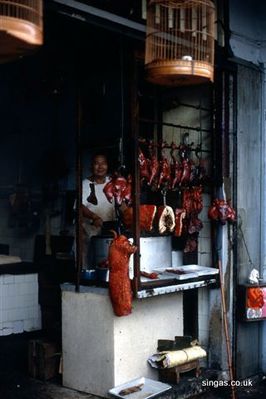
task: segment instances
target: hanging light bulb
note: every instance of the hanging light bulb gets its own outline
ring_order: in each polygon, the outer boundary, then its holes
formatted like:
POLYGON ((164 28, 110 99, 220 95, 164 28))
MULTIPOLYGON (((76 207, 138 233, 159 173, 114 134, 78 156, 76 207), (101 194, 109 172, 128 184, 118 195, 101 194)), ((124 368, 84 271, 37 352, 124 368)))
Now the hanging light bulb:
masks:
POLYGON ((42 0, 0 0, 0 62, 6 62, 22 56, 32 51, 43 44, 43 7, 42 0))
POLYGON ((214 63, 215 18, 215 6, 211 0, 150 0, 147 4, 147 26, 146 37, 145 68, 148 80, 156 84, 171 86, 198 84, 210 81, 213 81, 214 63))

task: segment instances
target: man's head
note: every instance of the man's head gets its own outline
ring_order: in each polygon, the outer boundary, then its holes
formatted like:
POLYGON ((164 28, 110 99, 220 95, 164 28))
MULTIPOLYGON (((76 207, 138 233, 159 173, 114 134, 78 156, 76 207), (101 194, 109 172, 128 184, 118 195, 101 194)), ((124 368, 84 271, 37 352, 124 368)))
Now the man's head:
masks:
POLYGON ((94 156, 92 160, 92 171, 94 180, 101 180, 105 178, 108 172, 108 164, 106 156, 102 154, 98 154, 94 156))

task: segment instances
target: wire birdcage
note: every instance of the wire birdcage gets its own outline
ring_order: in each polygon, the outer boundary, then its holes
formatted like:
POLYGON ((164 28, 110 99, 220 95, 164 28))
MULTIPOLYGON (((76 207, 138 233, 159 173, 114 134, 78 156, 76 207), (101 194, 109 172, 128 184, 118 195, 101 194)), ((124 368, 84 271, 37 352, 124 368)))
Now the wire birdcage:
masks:
POLYGON ((43 7, 42 0, 0 0, 0 62, 4 62, 13 59, 33 50, 38 46, 43 45, 43 7))
POLYGON ((214 61, 215 21, 215 6, 211 0, 149 0, 147 7, 147 28, 146 39, 145 68, 147 75, 147 79, 153 83, 168 86, 174 86, 196 84, 213 81, 214 61))

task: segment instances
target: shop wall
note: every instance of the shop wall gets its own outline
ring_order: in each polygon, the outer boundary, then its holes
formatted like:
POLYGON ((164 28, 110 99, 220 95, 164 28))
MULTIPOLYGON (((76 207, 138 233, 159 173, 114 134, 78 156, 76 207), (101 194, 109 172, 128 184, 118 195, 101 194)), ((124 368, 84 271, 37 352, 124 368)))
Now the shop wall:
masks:
POLYGON ((23 260, 32 260, 35 235, 45 233, 45 211, 48 207, 53 216, 51 220, 51 234, 58 234, 62 231, 72 234, 73 226, 66 209, 68 205, 68 193, 76 189, 75 174, 76 144, 76 135, 79 124, 78 115, 78 105, 80 104, 81 117, 80 122, 84 176, 90 175, 90 152, 105 151, 113 164, 119 155, 119 138, 122 133, 122 124, 125 129, 127 123, 120 121, 123 110, 121 91, 125 89, 122 73, 123 62, 120 50, 125 45, 119 36, 94 27, 47 13, 45 24, 45 44, 36 54, 14 62, 0 65, 0 106, 1 126, 0 167, 3 172, 0 177, 0 243, 10 245, 10 254, 21 256, 23 260), (31 224, 31 214, 22 227, 17 220, 10 220, 10 195, 16 192, 18 184, 29 193, 32 204, 31 213, 35 211, 34 225, 31 224), (83 49, 86 42, 86 53, 83 49), (108 68, 105 67, 108 58, 108 68))
POLYGON ((265 27, 266 3, 259 0, 247 0, 244 2, 240 0, 229 0, 230 24, 230 43, 233 54, 240 59, 252 62, 252 63, 257 64, 261 63, 262 59, 262 51, 265 47, 266 32, 265 27))
MULTIPOLYGON (((176 97, 172 107, 164 111, 163 116, 163 122, 166 123, 191 127, 191 129, 175 128, 171 126, 163 126, 163 138, 168 143, 173 142, 177 144, 182 143, 185 132, 189 134, 188 142, 193 144, 193 148, 202 143, 202 151, 201 156, 204 162, 207 172, 210 176, 212 172, 212 157, 211 153, 212 139, 212 104, 211 87, 207 85, 201 87, 177 88, 175 92, 176 97), (192 130, 201 127, 202 131, 192 130)), ((198 251, 198 265, 213 267, 212 257, 211 238, 210 221, 208 217, 208 211, 211 201, 211 187, 205 187, 203 198, 204 207, 199 216, 203 223, 203 229, 199 232, 198 251)), ((209 330, 209 289, 198 289, 198 339, 205 349, 208 350, 209 330)), ((195 163, 199 162, 192 152, 191 157, 195 163)))
MULTIPOLYGON (((262 200, 263 204, 266 204, 266 143, 266 139, 265 135, 266 129, 266 120, 262 116, 262 126, 263 130, 262 137, 262 152, 263 156, 262 157, 263 161, 262 166, 262 200)), ((264 281, 266 281, 266 210, 264 205, 262 210, 262 257, 261 262, 262 268, 261 273, 264 281)), ((262 331, 261 341, 262 355, 262 368, 263 372, 266 372, 266 326, 264 322, 263 322, 261 327, 262 331)), ((263 54, 264 64, 263 62, 264 67, 263 80, 263 114, 261 115, 266 115, 266 105, 265 101, 266 97, 266 53, 264 50, 263 54)))
MULTIPOLYGON (((261 73, 256 70, 240 66, 238 68, 238 124, 237 133, 238 137, 237 160, 237 187, 238 209, 238 222, 242 228, 253 265, 249 263, 248 255, 244 246, 243 237, 239 233, 238 246, 238 284, 243 284, 247 282, 248 276, 253 266, 256 266, 260 270, 261 260, 261 212, 262 206, 261 202, 262 162, 261 132, 262 130, 260 117, 262 110, 261 104, 262 88, 261 73)), ((251 323, 247 324, 239 322, 237 329, 237 365, 238 377, 245 377, 255 374, 259 371, 261 366, 260 361, 261 345, 260 341, 261 323, 251 323), (252 341, 252 345, 248 344, 252 341)))
POLYGON ((10 245, 10 254, 19 256, 24 260, 32 260, 35 234, 44 234, 45 207, 49 206, 53 211, 58 210, 58 216, 51 219, 51 234, 58 234, 63 228, 62 202, 64 201, 66 191, 74 188, 74 174, 75 154, 73 150, 75 141, 74 134, 76 129, 75 110, 75 94, 73 84, 65 77, 63 88, 57 81, 55 76, 48 77, 47 72, 42 64, 42 57, 38 55, 22 60, 0 66, 0 106, 1 126, 0 167, 2 172, 0 176, 0 243, 10 245), (30 205, 26 211, 15 215, 11 207, 10 196, 19 190, 28 193, 30 205), (47 202, 47 184, 50 178, 50 187, 55 186, 53 200, 47 202))
MULTIPOLYGON (((230 16, 230 45, 236 63, 248 65, 246 61, 259 66, 260 71, 251 68, 238 67, 238 112, 237 116, 238 134, 238 161, 237 168, 238 190, 238 211, 253 264, 260 270, 261 275, 265 274, 266 245, 265 232, 265 168, 265 124, 263 116, 265 112, 264 106, 265 88, 265 83, 262 78, 266 57, 265 44, 266 35, 265 24, 266 6, 265 2, 248 0, 244 2, 237 0, 229 0, 230 16), (248 187, 247 191, 242 189, 248 187)), ((256 323, 249 325, 238 323, 237 330, 237 365, 239 369, 239 376, 246 376, 258 372, 261 368, 266 369, 265 353, 266 331, 264 323, 256 323), (247 343, 253 341, 252 350, 247 343)), ((246 283, 251 267, 247 259, 247 255, 243 243, 242 237, 240 236, 238 252, 238 283, 246 283)))

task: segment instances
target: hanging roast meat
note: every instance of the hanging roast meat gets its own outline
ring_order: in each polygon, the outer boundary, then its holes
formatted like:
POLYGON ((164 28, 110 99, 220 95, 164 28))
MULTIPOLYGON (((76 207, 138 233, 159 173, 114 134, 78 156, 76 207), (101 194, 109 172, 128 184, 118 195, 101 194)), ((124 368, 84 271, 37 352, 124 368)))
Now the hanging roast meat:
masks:
MULTIPOLYGON (((140 230, 148 232, 152 230, 153 228, 153 223, 157 208, 155 205, 140 205, 139 209, 140 219, 140 230)), ((133 207, 129 207, 123 210, 122 216, 123 222, 125 226, 127 229, 131 229, 133 224, 133 207)))
POLYGON ((149 178, 148 185, 151 185, 152 183, 158 175, 159 173, 160 165, 156 155, 152 155, 151 160, 149 166, 149 172, 150 176, 149 178))
POLYGON ((127 202, 125 203, 130 204, 132 202, 131 197, 131 182, 132 180, 130 175, 127 180, 125 177, 114 175, 111 180, 105 185, 103 190, 105 194, 108 201, 112 203, 114 199, 116 204, 120 206, 123 202, 127 202))
POLYGON ((196 238, 192 237, 187 239, 186 244, 184 249, 184 253, 189 253, 197 251, 198 243, 196 238))
POLYGON ((114 179, 113 186, 114 198, 117 205, 121 205, 125 197, 124 197, 126 193, 128 183, 126 179, 123 177, 117 177, 114 179))
POLYGON ((202 228, 203 228, 203 224, 201 220, 196 216, 198 215, 193 215, 193 217, 190 217, 189 223, 188 226, 188 233, 190 234, 199 233, 202 228))
POLYGON ((189 184, 192 186, 194 186, 198 185, 200 181, 199 182, 198 167, 193 163, 191 163, 191 167, 190 174, 189 184))
POLYGON ((175 210, 175 235, 176 237, 180 237, 182 235, 183 225, 183 221, 186 215, 186 211, 183 209, 178 208, 176 209, 175 210))
POLYGON ((123 194, 123 198, 128 206, 132 204, 132 179, 131 175, 128 175, 127 181, 127 185, 123 194))
POLYGON ((222 225, 226 223, 226 221, 230 221, 234 222, 236 219, 236 213, 229 203, 222 199, 215 199, 212 204, 208 211, 208 217, 213 220, 216 221, 220 221, 222 225))
POLYGON ((159 176, 158 187, 159 189, 162 184, 162 183, 166 182, 170 183, 171 181, 171 168, 167 158, 165 158, 160 161, 160 171, 159 176))
POLYGON ((112 179, 104 186, 103 190, 108 201, 111 203, 113 202, 114 195, 113 184, 113 179, 112 179))
POLYGON ((192 164, 190 160, 184 159, 182 162, 182 168, 183 170, 180 182, 181 185, 186 185, 190 182, 191 170, 192 164))
POLYGON ((110 245, 109 250, 108 259, 110 272, 109 273, 109 291, 110 297, 115 315, 120 316, 125 316, 131 313, 132 309, 132 294, 130 281, 129 276, 129 261, 130 255, 136 251, 136 246, 131 245, 127 238, 122 235, 117 236, 115 232, 115 237, 110 245))
POLYGON ((180 184, 183 173, 183 169, 182 165, 177 159, 174 155, 174 151, 176 148, 175 144, 173 142, 171 145, 172 148, 171 153, 172 162, 171 167, 172 171, 172 176, 171 189, 173 189, 178 185, 180 184))
POLYGON ((172 175, 173 175, 171 187, 173 189, 178 185, 180 184, 183 173, 183 169, 182 164, 177 161, 172 165, 172 175))
POLYGON ((163 234, 169 232, 173 232, 175 227, 175 215, 173 209, 169 206, 163 206, 159 207, 157 212, 158 228, 160 234, 163 234))
POLYGON ((139 154, 138 159, 140 171, 140 175, 141 179, 144 179, 148 181, 150 178, 150 174, 149 167, 150 161, 149 159, 145 157, 144 153, 139 148, 139 154))
POLYGON ((203 208, 202 189, 202 187, 192 187, 192 188, 185 190, 183 194, 183 207, 186 211, 188 217, 191 214, 199 214, 203 208))

